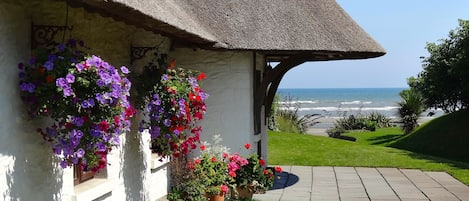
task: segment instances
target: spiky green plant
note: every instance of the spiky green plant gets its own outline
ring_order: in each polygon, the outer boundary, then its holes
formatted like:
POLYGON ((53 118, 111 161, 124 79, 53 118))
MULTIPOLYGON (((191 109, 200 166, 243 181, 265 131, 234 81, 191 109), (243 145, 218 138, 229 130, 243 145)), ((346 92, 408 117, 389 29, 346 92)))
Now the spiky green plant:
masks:
POLYGON ((417 91, 411 90, 404 90, 399 93, 402 99, 398 104, 399 105, 398 114, 401 120, 401 126, 405 134, 412 132, 418 125, 418 120, 420 116, 425 110, 423 97, 417 91))

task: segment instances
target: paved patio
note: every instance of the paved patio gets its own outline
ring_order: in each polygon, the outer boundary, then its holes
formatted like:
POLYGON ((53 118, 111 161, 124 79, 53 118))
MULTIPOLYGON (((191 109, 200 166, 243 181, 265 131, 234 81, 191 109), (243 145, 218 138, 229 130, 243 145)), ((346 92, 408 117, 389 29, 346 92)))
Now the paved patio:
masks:
POLYGON ((469 201, 469 187, 460 182, 445 172, 428 172, 412 169, 383 168, 341 167, 321 167, 299 166, 282 166, 284 172, 280 174, 272 189, 265 194, 255 194, 253 199, 264 201, 357 201, 364 201, 368 200, 377 201, 421 201, 425 200, 438 201, 469 201))

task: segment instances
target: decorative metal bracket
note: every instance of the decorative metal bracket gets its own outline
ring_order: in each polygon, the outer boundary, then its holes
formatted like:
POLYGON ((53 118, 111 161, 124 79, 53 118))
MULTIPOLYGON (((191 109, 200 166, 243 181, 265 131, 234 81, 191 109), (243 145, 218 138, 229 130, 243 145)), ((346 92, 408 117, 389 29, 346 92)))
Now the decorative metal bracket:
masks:
POLYGON ((34 49, 38 47, 39 46, 44 45, 54 40, 58 32, 72 31, 73 30, 73 26, 64 26, 44 25, 37 25, 31 24, 31 48, 34 49))
POLYGON ((159 49, 158 48, 158 46, 150 47, 137 47, 131 46, 130 49, 130 62, 132 65, 135 61, 140 59, 144 57, 148 51, 155 50, 159 49))

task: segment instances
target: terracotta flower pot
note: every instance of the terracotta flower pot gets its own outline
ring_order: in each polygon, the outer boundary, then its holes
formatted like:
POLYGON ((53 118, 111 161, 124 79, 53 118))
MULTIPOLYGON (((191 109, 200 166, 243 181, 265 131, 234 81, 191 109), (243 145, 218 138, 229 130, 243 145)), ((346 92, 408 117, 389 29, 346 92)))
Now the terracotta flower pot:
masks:
POLYGON ((248 199, 252 199, 254 192, 255 191, 250 190, 250 187, 236 187, 236 191, 233 190, 235 189, 231 189, 231 198, 237 198, 248 199))
POLYGON ((248 187, 237 187, 238 197, 239 198, 248 199, 252 199, 253 195, 254 192, 248 187))
POLYGON ((219 193, 221 194, 213 195, 206 195, 207 198, 211 201, 224 201, 224 193, 219 193))

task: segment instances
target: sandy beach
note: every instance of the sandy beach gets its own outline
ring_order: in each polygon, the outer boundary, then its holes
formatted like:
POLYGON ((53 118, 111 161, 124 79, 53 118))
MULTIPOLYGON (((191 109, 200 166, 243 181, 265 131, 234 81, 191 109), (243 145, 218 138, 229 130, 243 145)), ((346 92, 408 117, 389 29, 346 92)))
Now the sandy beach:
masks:
MULTIPOLYGON (((307 134, 323 136, 328 136, 326 132, 326 130, 334 126, 334 122, 339 118, 337 117, 324 117, 317 120, 319 123, 309 127, 306 132, 307 134)), ((435 118, 436 117, 421 117, 418 122, 421 125, 426 122, 435 118)), ((400 120, 397 118, 391 118, 391 122, 397 122, 400 120)))

